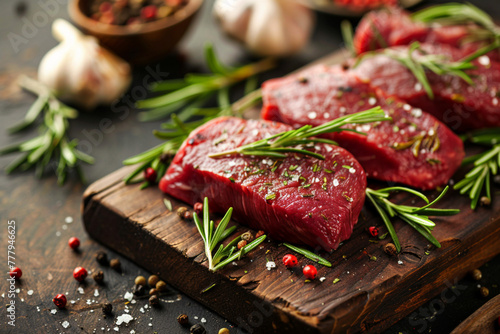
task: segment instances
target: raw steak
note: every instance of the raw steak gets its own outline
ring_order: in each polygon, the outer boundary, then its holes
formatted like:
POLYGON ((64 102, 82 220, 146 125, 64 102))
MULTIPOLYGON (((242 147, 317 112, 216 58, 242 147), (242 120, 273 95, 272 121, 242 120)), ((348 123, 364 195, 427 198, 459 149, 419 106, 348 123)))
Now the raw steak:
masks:
MULTIPOLYGON (((413 21, 409 13, 403 9, 395 8, 377 11, 373 11, 366 14, 357 26, 354 38, 354 44, 355 50, 358 54, 383 48, 388 47, 404 45, 408 45, 415 41, 433 44, 443 44, 454 47, 460 50, 461 57, 471 54, 487 43, 483 42, 470 42, 471 31, 478 28, 476 25, 455 25, 445 26, 436 24, 428 25, 421 22, 413 21)), ((500 51, 496 50, 489 53, 490 58, 496 61, 500 61, 500 51)))
POLYGON ((460 165, 464 155, 462 141, 443 124, 432 116, 420 109, 414 108, 396 99, 387 100, 368 85, 360 82, 348 72, 319 65, 294 75, 265 82, 262 89, 264 101, 262 119, 278 121, 291 125, 296 128, 309 124, 316 126, 345 115, 355 113, 379 105, 393 118, 393 122, 381 122, 375 125, 359 125, 354 129, 364 132, 367 136, 351 132, 330 133, 324 136, 336 141, 344 148, 351 152, 362 165, 368 176, 376 179, 401 183, 422 189, 432 189, 446 183, 460 165))
MULTIPOLYGON (((500 126, 500 63, 490 61, 489 56, 484 56, 475 61, 476 69, 466 71, 476 84, 470 85, 459 77, 448 75, 437 75, 430 71, 425 71, 434 93, 434 99, 430 99, 420 83, 410 71, 397 61, 383 55, 378 56, 365 58, 355 69, 351 70, 362 82, 368 83, 386 96, 400 99, 415 107, 420 108, 430 113, 445 123, 455 132, 483 128, 500 126)), ((422 44, 422 49, 431 54, 443 54, 450 55, 453 61, 460 57, 450 46, 422 44)), ((396 47, 395 49, 407 54, 407 47, 396 47)))
POLYGON ((225 213, 230 206, 234 208, 233 216, 236 220, 257 230, 264 230, 270 237, 287 242, 323 247, 326 251, 337 248, 340 242, 349 238, 364 202, 366 183, 366 176, 361 166, 349 152, 339 147, 326 144, 316 145, 310 149, 325 156, 325 161, 298 155, 293 155, 281 160, 273 160, 269 158, 244 156, 235 155, 217 159, 209 158, 208 154, 228 150, 284 131, 291 130, 290 126, 273 122, 252 120, 248 121, 230 117, 222 117, 205 124, 192 132, 177 153, 159 186, 162 191, 190 204, 201 201, 205 197, 209 197, 210 207, 214 212, 225 213))

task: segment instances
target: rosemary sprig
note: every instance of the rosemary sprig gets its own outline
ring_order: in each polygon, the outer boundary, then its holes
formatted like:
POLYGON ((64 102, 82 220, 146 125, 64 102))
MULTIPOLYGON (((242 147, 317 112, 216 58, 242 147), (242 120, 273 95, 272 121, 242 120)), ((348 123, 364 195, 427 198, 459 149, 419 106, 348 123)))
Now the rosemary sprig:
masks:
POLYGON ((454 189, 460 191, 460 194, 467 194, 471 200, 471 209, 475 210, 483 192, 484 187, 486 202, 491 202, 491 182, 492 176, 497 175, 500 165, 500 128, 494 128, 492 129, 480 130, 475 132, 468 136, 468 140, 473 143, 491 147, 490 149, 484 152, 464 159, 461 165, 466 165, 473 164, 474 167, 467 173, 463 179, 454 185, 454 189))
POLYGON ((209 154, 210 158, 220 158, 230 155, 239 154, 257 156, 266 156, 276 158, 285 158, 287 153, 296 153, 314 157, 323 160, 324 156, 314 152, 309 151, 300 147, 304 145, 307 146, 316 143, 326 143, 336 145, 334 141, 327 139, 311 138, 327 133, 346 131, 359 132, 355 130, 342 128, 343 126, 351 124, 360 124, 391 120, 379 106, 365 111, 341 117, 316 127, 309 125, 304 126, 298 129, 284 132, 274 135, 268 138, 259 140, 255 142, 241 146, 232 150, 209 154))
POLYGON ((437 22, 441 24, 452 25, 459 25, 471 23, 474 23, 487 30, 491 35, 490 37, 496 37, 500 36, 500 31, 498 26, 496 26, 492 18, 485 12, 470 3, 463 4, 459 3, 450 3, 446 4, 433 6, 423 9, 412 14, 412 20, 428 23, 437 22))
POLYGON ((205 56, 207 64, 212 73, 208 74, 188 74, 181 80, 169 80, 157 83, 152 86, 152 90, 156 92, 167 92, 163 95, 159 96, 137 102, 137 107, 143 109, 152 109, 140 113, 138 118, 142 121, 149 121, 159 119, 169 115, 181 109, 197 109, 216 93, 228 88, 235 84, 244 80, 249 79, 248 86, 255 84, 255 75, 273 68, 275 63, 274 59, 268 58, 262 60, 255 63, 244 65, 239 67, 231 68, 224 65, 218 60, 211 44, 207 44, 205 48, 205 56))
POLYGON ((77 149, 77 140, 69 140, 67 134, 69 127, 68 119, 75 119, 78 115, 77 111, 60 102, 51 91, 40 83, 23 75, 19 82, 20 86, 38 97, 27 113, 23 121, 7 130, 11 133, 19 132, 33 125, 38 118, 42 118, 43 122, 39 128, 40 134, 36 137, 14 145, 0 149, 0 156, 16 152, 23 152, 24 154, 15 160, 6 167, 6 174, 17 170, 23 171, 35 166, 36 176, 41 177, 51 161, 58 161, 55 171, 58 182, 61 186, 65 182, 68 170, 74 169, 84 184, 84 177, 79 165, 81 161, 90 164, 94 162, 93 158, 77 149))
POLYGON ((391 219, 392 217, 398 217, 412 227, 421 234, 434 245, 438 248, 442 246, 432 234, 435 223, 428 216, 446 216, 455 215, 461 211, 457 209, 446 209, 430 208, 447 193, 448 185, 435 200, 430 202, 424 194, 412 189, 404 187, 391 187, 375 190, 368 188, 366 190, 366 195, 377 211, 385 224, 398 252, 402 249, 391 219), (392 192, 404 191, 414 195, 424 200, 427 204, 421 207, 401 205, 392 203, 388 198, 392 192))
POLYGON ((286 243, 283 243, 283 245, 307 258, 312 260, 322 265, 329 267, 333 266, 330 262, 314 253, 306 249, 286 243))
POLYGON ((426 70, 430 70, 438 75, 449 75, 458 76, 469 84, 474 86, 474 83, 470 76, 465 71, 476 68, 472 61, 481 56, 491 51, 500 47, 500 40, 495 42, 480 49, 470 55, 459 61, 450 61, 446 55, 427 54, 420 46, 420 43, 415 42, 410 45, 407 52, 405 52, 395 49, 385 49, 377 51, 368 52, 359 57, 354 66, 355 67, 365 59, 377 55, 383 54, 399 62, 410 70, 425 90, 428 96, 432 99, 434 98, 434 93, 427 77, 426 70))
POLYGON ((231 218, 233 209, 230 207, 217 227, 214 226, 214 222, 210 220, 209 213, 208 198, 205 197, 203 207, 203 220, 202 222, 195 212, 193 216, 196 226, 203 240, 205 247, 205 252, 208 262, 209 270, 214 271, 221 269, 226 265, 240 258, 255 248, 265 240, 266 235, 261 236, 245 246, 235 253, 236 246, 241 239, 241 235, 235 238, 225 246, 221 243, 236 230, 236 226, 226 228, 231 218), (213 254, 214 249, 218 250, 213 254))

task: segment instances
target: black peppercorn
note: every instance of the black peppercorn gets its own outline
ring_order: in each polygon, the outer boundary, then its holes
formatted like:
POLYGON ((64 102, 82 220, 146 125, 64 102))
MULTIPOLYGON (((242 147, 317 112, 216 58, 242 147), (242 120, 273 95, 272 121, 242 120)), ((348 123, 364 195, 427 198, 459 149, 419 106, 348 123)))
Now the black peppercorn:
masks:
POLYGON ((206 330, 205 329, 202 325, 198 324, 194 324, 190 329, 190 333, 193 334, 206 334, 206 330))
POLYGON ((135 284, 133 288, 132 289, 133 294, 137 296, 141 296, 145 294, 145 287, 142 285, 135 284))
POLYGON ((112 259, 110 262, 110 267, 115 270, 119 272, 121 272, 121 263, 119 259, 112 259))
POLYGON ((149 294, 150 296, 155 295, 159 295, 159 293, 157 289, 153 288, 152 287, 149 291, 149 294))
POLYGON ((480 199, 480 204, 483 206, 489 206, 491 204, 491 200, 490 198, 486 196, 482 196, 480 199))
POLYGON ((177 318, 178 323, 183 326, 187 326, 189 323, 189 319, 187 315, 185 314, 180 314, 177 318))
POLYGON ((145 286, 146 284, 146 280, 144 276, 137 276, 135 279, 134 283, 137 285, 141 285, 145 286))
POLYGON ((184 219, 184 213, 187 212, 188 209, 185 207, 179 207, 176 212, 178 216, 182 219, 184 219))
POLYGON ((107 266, 109 264, 106 252, 100 251, 96 253, 95 258, 98 263, 102 265, 107 266))
POLYGON ((105 303, 104 305, 103 303, 101 307, 104 314, 109 315, 112 313, 112 304, 108 303, 105 303))
POLYGON ((167 286, 165 282, 163 281, 159 281, 157 282, 155 287, 158 292, 162 292, 166 290, 167 288, 167 286))
POLYGON ((102 284, 104 279, 104 275, 103 271, 97 271, 93 273, 93 278, 97 284, 102 284))
POLYGON ((189 220, 193 219, 193 215, 191 211, 186 211, 185 213, 184 211, 183 219, 185 220, 189 220))
POLYGON ((477 281, 481 280, 482 278, 482 272, 478 269, 474 269, 471 273, 472 278, 477 281))
POLYGON ((480 295, 483 297, 488 297, 489 293, 489 289, 488 289, 485 287, 481 287, 479 290, 480 295))
POLYGON ((156 275, 151 275, 150 277, 149 275, 148 282, 147 280, 149 286, 153 288, 154 288, 159 280, 159 277, 156 275))
POLYGON ((384 245, 384 252, 389 255, 392 256, 396 255, 397 254, 397 250, 394 244, 392 243, 388 243, 384 245))
POLYGON ((152 306, 158 306, 159 304, 159 299, 157 295, 152 295, 149 299, 149 304, 152 306))
POLYGON ((194 204, 193 208, 195 212, 199 215, 201 215, 203 212, 203 204, 200 202, 198 202, 194 204))

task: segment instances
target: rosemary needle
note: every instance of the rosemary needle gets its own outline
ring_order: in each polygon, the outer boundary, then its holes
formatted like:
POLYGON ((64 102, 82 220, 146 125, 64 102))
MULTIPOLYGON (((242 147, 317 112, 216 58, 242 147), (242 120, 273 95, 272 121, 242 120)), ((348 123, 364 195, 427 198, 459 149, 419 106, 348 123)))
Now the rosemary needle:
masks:
POLYGON ((309 125, 304 126, 298 129, 288 131, 277 134, 265 139, 262 139, 252 143, 241 146, 232 150, 209 154, 210 158, 218 158, 225 157, 229 155, 239 154, 257 156, 266 156, 276 158, 285 158, 287 153, 297 153, 314 157, 320 159, 325 159, 322 155, 300 148, 301 146, 316 143, 325 143, 337 145, 334 141, 326 139, 316 138, 311 138, 327 133, 346 131, 361 133, 354 130, 342 128, 343 126, 351 124, 360 124, 391 120, 379 106, 365 111, 341 117, 316 127, 309 125))
POLYGON ((19 82, 20 86, 38 97, 27 113, 23 121, 9 129, 9 133, 15 133, 26 129, 35 123, 37 119, 42 118, 42 123, 39 128, 40 134, 36 137, 14 145, 0 149, 0 156, 17 152, 23 152, 21 156, 6 167, 6 172, 10 173, 16 170, 26 170, 35 166, 36 175, 41 178, 51 161, 56 162, 55 171, 59 185, 63 185, 67 177, 68 170, 74 169, 84 184, 85 182, 79 163, 84 162, 90 164, 94 162, 93 158, 77 149, 77 140, 69 140, 67 134, 69 127, 68 119, 75 119, 78 115, 77 111, 60 102, 51 91, 40 83, 23 75, 19 82))
POLYGON ((407 223, 434 245, 439 248, 441 246, 437 239, 432 235, 432 231, 435 225, 433 221, 429 219, 429 216, 446 216, 458 214, 461 211, 457 209, 446 209, 430 208, 447 193, 448 185, 435 200, 430 202, 424 194, 412 189, 404 187, 392 187, 375 190, 368 188, 366 190, 366 196, 375 208, 385 224, 398 252, 402 249, 392 222, 390 218, 397 217, 407 223), (398 191, 403 191, 409 193, 418 197, 425 201, 426 205, 421 207, 417 207, 397 204, 391 202, 388 198, 390 194, 398 191))
POLYGON ((467 138, 470 142, 491 147, 487 151, 464 159, 462 165, 466 165, 473 164, 473 168, 467 173, 463 179, 454 185, 454 189, 460 191, 460 194, 467 194, 471 200, 471 209, 476 209, 484 189, 486 199, 491 203, 491 186, 492 176, 497 175, 500 168, 500 128, 492 128, 494 129, 479 130, 472 133, 467 138))

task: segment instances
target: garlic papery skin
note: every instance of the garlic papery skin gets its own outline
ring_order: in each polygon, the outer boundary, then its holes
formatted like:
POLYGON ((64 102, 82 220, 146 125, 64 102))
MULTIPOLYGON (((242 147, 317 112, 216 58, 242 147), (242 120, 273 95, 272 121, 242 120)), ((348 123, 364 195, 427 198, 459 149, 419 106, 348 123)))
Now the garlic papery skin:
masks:
POLYGON ((129 86, 131 81, 131 69, 128 63, 100 46, 96 37, 84 35, 67 21, 57 18, 52 25, 52 32, 55 38, 61 42, 43 57, 38 70, 38 80, 52 90, 60 99, 77 105, 85 109, 92 109, 99 105, 109 105, 123 94, 129 86))
POLYGON ((314 14, 312 10, 293 0, 216 0, 214 7, 214 14, 218 19, 224 31, 244 43, 254 53, 264 56, 286 56, 300 51, 308 42, 314 25, 314 14))

